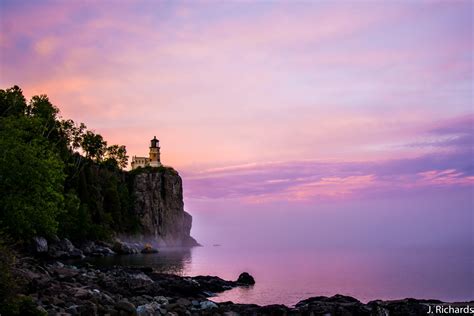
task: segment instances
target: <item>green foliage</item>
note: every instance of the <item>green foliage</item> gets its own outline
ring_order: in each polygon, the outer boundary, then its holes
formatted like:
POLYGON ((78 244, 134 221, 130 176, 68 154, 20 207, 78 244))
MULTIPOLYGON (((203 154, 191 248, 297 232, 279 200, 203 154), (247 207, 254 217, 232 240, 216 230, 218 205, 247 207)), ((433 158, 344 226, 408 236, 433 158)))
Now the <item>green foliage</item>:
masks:
POLYGON ((128 172, 130 176, 135 176, 142 173, 159 172, 170 172, 177 175, 178 173, 174 168, 167 166, 162 166, 164 165, 157 167, 147 166, 143 167, 139 167, 128 172))
POLYGON ((56 233, 57 227, 56 217, 61 212, 63 205, 63 184, 65 177, 63 173, 63 164, 56 153, 50 148, 46 140, 35 132, 42 128, 38 120, 22 118, 0 118, 0 127, 0 223, 13 237, 28 238, 37 234, 46 235, 52 235, 56 233))
POLYGON ((15 116, 23 116, 26 112, 27 108, 26 99, 24 98, 22 90, 17 86, 12 87, 6 90, 0 90, 0 117, 15 116))
POLYGON ((14 259, 14 255, 4 241, 4 237, 0 236, 0 306, 4 302, 11 298, 12 295, 16 293, 17 287, 17 283, 13 276, 12 271, 12 267, 14 259))
POLYGON ((106 162, 110 162, 116 166, 121 168, 125 168, 128 164, 128 160, 129 156, 127 156, 127 154, 126 147, 122 145, 122 146, 117 145, 113 145, 108 147, 107 146, 106 154, 106 158, 107 156, 106 162))
POLYGON ((59 110, 50 101, 46 95, 35 96, 27 103, 20 88, 15 86, 5 90, 0 90, 0 228, 8 232, 12 237, 25 240, 35 235, 50 236, 56 234, 76 240, 81 239, 106 239, 115 232, 132 232, 138 228, 138 221, 131 209, 132 204, 128 186, 126 173, 121 170, 127 166, 128 158, 125 146, 115 145, 107 147, 107 143, 100 134, 88 130, 83 123, 77 124, 71 119, 59 119, 59 110))
POLYGON ((100 134, 96 134, 91 131, 87 131, 83 136, 81 145, 83 150, 86 154, 86 157, 94 160, 97 162, 102 161, 107 149, 107 143, 100 134))

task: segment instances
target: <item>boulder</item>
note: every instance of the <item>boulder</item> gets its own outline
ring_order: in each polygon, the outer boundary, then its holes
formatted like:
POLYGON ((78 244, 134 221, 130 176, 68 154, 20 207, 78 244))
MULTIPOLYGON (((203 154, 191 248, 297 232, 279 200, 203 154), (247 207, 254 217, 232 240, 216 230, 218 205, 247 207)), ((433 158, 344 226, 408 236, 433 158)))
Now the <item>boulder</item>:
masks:
POLYGON ((246 285, 253 285, 255 284, 255 280, 254 279, 249 273, 245 272, 244 272, 240 274, 236 282, 239 284, 246 285))
POLYGON ((115 253, 120 254, 135 254, 139 252, 138 249, 126 243, 119 240, 116 240, 113 245, 112 249, 115 253))
POLYGON ((84 257, 82 251, 78 249, 73 245, 71 241, 66 238, 62 239, 58 240, 60 241, 53 242, 49 245, 48 254, 50 257, 55 258, 80 258, 84 257))
POLYGON ((38 237, 34 237, 33 240, 32 244, 33 252, 40 254, 41 253, 47 253, 48 251, 48 244, 47 240, 43 237, 37 236, 38 237))
POLYGON ((371 308, 365 305, 356 299, 352 297, 337 294, 331 297, 320 296, 309 298, 305 300, 298 302, 295 307, 303 311, 310 311, 315 312, 320 314, 341 315, 352 315, 369 316, 373 314, 371 308))
POLYGON ((202 301, 200 304, 200 308, 203 309, 209 309, 218 308, 218 305, 215 303, 211 301, 202 301))

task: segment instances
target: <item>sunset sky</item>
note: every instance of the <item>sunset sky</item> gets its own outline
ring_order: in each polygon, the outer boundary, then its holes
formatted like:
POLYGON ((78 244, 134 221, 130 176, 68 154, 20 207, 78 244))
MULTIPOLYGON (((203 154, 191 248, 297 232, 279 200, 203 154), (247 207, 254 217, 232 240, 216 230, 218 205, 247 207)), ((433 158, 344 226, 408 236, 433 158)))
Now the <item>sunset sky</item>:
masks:
POLYGON ((447 205, 457 203, 464 219, 472 222, 474 172, 473 159, 474 132, 473 85, 473 1, 259 1, 7 1, 0 1, 0 85, 3 89, 18 84, 29 98, 35 94, 47 94, 65 117, 84 123, 113 143, 126 144, 130 156, 147 154, 150 139, 155 135, 161 140, 163 164, 174 166, 184 178, 187 207, 191 213, 235 207, 248 207, 257 209, 306 207, 334 201, 364 200, 416 196, 435 205, 440 199, 447 205))

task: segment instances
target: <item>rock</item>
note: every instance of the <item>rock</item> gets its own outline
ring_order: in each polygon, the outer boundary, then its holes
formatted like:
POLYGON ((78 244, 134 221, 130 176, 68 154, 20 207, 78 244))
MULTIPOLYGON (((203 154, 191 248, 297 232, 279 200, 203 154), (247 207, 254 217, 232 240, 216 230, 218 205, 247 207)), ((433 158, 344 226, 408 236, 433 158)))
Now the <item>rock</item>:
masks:
POLYGON ((148 304, 138 306, 136 310, 138 316, 150 316, 155 315, 160 312, 159 311, 161 306, 157 302, 153 302, 148 304))
POLYGON ((162 296, 155 296, 153 299, 161 305, 165 305, 169 304, 169 300, 166 297, 162 296))
POLYGON ((114 244, 113 245, 112 249, 115 253, 120 254, 134 254, 138 253, 138 249, 126 243, 119 240, 116 240, 114 244))
POLYGON ((221 292, 232 288, 236 285, 235 282, 224 280, 218 277, 212 276, 197 276, 187 281, 191 283, 197 282, 197 286, 201 289, 202 292, 208 296, 213 296, 215 292, 221 292))
POLYGON ((98 309, 96 305, 92 302, 88 301, 89 302, 84 302, 86 303, 77 307, 77 310, 80 315, 90 315, 94 316, 98 314, 98 309))
POLYGON ((338 294, 334 296, 330 297, 320 296, 310 298, 299 302, 294 306, 302 310, 315 311, 320 314, 341 315, 350 315, 371 316, 371 308, 363 304, 355 298, 338 294))
POLYGON ((178 173, 171 168, 166 168, 162 168, 142 171, 134 175, 132 182, 132 190, 134 197, 134 201, 133 210, 139 219, 143 236, 150 239, 157 241, 159 246, 198 246, 197 242, 190 236, 190 232, 192 224, 192 216, 184 211, 182 180, 178 173))
POLYGON ((218 308, 218 305, 216 303, 209 301, 202 301, 200 304, 201 309, 209 309, 218 308))
POLYGON ((83 252, 85 255, 89 255, 93 252, 92 251, 96 246, 94 242, 90 241, 85 241, 80 247, 80 248, 83 252))
POLYGON ((49 245, 48 254, 51 258, 82 258, 84 257, 82 251, 78 249, 73 245, 71 241, 66 238, 62 239, 57 242, 54 242, 49 245))
POLYGON ((56 244, 60 249, 65 251, 67 252, 71 252, 75 250, 75 248, 71 241, 69 239, 65 238, 61 240, 56 244))
POLYGON ((128 301, 124 300, 123 300, 116 304, 115 308, 120 311, 120 310, 124 311, 130 315, 137 315, 137 313, 136 309, 134 305, 128 301))
POLYGON ((72 250, 74 251, 69 252, 69 257, 74 258, 84 259, 85 257, 85 256, 81 250, 76 248, 76 249, 72 250))
POLYGON ((253 285, 255 284, 255 280, 254 279, 249 273, 245 272, 244 272, 240 274, 236 282, 239 284, 248 285, 253 285))
POLYGON ((100 246, 96 245, 93 249, 91 249, 90 255, 93 256, 106 256, 115 255, 115 252, 109 248, 108 247, 100 246))
POLYGON ((83 299, 87 299, 91 297, 92 295, 91 291, 87 289, 83 288, 78 288, 76 289, 75 290, 74 297, 77 298, 83 299))
POLYGON ((187 300, 189 299, 184 298, 180 298, 175 302, 180 305, 187 306, 191 305, 191 301, 187 300))
POLYGON ((34 252, 39 254, 48 252, 48 243, 46 239, 42 237, 38 236, 33 238, 33 242, 32 247, 34 252))
POLYGON ((155 247, 154 249, 151 245, 145 245, 145 246, 141 251, 141 253, 145 254, 149 254, 158 253, 158 251, 155 247))
POLYGON ((380 315, 407 316, 424 315, 428 314, 429 309, 428 304, 432 304, 441 305, 443 302, 436 300, 419 300, 407 298, 402 300, 382 301, 373 301, 366 304, 371 307, 373 311, 373 315, 380 315))

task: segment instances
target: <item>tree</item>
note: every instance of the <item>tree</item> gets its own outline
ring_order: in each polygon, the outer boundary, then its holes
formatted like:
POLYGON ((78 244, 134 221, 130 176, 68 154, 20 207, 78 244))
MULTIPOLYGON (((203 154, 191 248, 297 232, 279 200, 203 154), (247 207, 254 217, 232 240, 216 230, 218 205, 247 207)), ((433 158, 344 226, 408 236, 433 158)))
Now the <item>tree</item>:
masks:
POLYGON ((91 131, 87 131, 82 138, 81 146, 83 150, 86 154, 86 157, 94 160, 98 162, 102 161, 107 149, 107 143, 100 134, 96 134, 91 131))
POLYGON ((107 146, 107 150, 106 154, 107 160, 110 160, 114 162, 118 167, 122 168, 122 169, 127 167, 128 163, 128 159, 126 147, 123 145, 121 146, 117 145, 113 145, 108 147, 107 146))
POLYGON ((64 166, 57 153, 52 150, 49 143, 38 133, 43 127, 38 125, 38 121, 29 119, 25 117, 19 118, 0 118, 0 224, 12 237, 28 238, 37 234, 49 236, 56 233, 58 224, 56 219, 63 207, 63 185, 65 177, 63 170, 64 166))
POLYGON ((82 139, 86 130, 86 126, 83 122, 78 125, 71 119, 66 120, 61 120, 59 123, 59 133, 69 151, 72 152, 76 151, 77 149, 81 147, 82 139))
POLYGON ((26 100, 21 89, 17 86, 12 86, 14 87, 4 90, 0 90, 0 117, 15 116, 21 116, 25 115, 27 107, 26 100))

